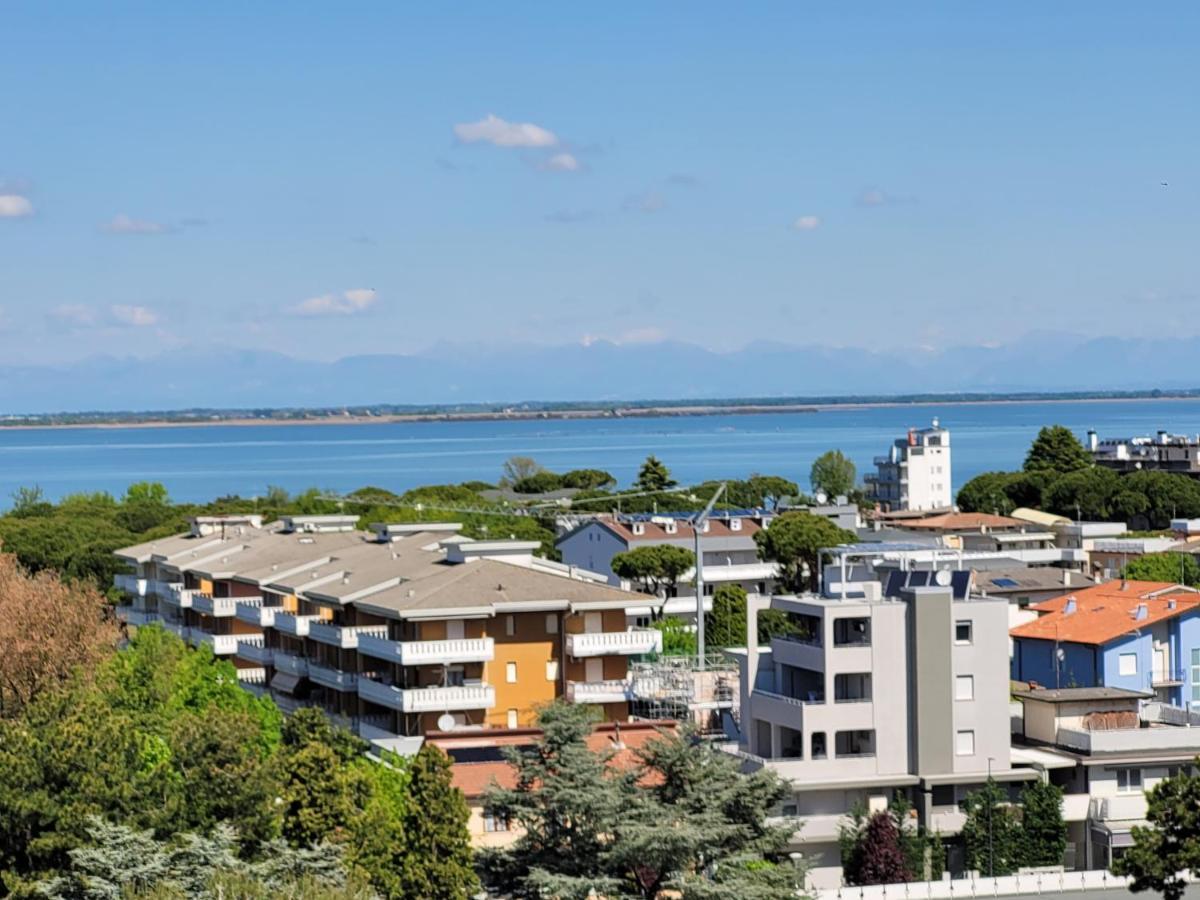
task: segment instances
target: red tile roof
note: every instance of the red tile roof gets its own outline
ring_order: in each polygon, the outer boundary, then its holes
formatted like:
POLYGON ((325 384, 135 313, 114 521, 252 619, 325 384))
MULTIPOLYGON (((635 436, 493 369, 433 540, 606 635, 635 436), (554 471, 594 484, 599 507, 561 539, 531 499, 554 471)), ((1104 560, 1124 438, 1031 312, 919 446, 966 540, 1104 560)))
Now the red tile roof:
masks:
POLYGON ((1136 581, 1111 581, 1104 584, 1076 590, 1031 606, 1040 614, 1037 619, 1011 629, 1010 634, 1015 637, 1101 645, 1141 627, 1174 617, 1200 606, 1200 593, 1172 583, 1136 581), (1138 607, 1145 604, 1145 618, 1137 618, 1138 607), (1074 598, 1074 612, 1067 612, 1068 603, 1074 598))
MULTIPOLYGON (((675 534, 669 533, 663 525, 649 521, 641 523, 644 527, 644 533, 639 535, 633 532, 632 523, 608 519, 597 520, 627 543, 646 542, 660 542, 686 539, 694 541, 694 530, 688 521, 677 520, 675 534)), ((709 520, 709 530, 702 533, 702 538, 751 537, 762 528, 758 521, 752 518, 740 518, 741 526, 739 530, 733 530, 725 518, 713 518, 709 520)))
POLYGON ((1028 527, 1030 523, 1018 519, 986 513, 947 513, 913 520, 898 520, 893 523, 896 528, 930 530, 957 531, 979 531, 985 528, 990 530, 1009 529, 1018 529, 1028 527))
MULTIPOLYGON (((636 752, 658 737, 662 731, 674 731, 676 723, 672 721, 608 724, 599 725, 588 739, 588 745, 593 751, 616 750, 609 763, 612 768, 631 769, 638 765, 639 759, 636 752), (622 748, 615 749, 618 727, 622 748)), ((505 761, 488 761, 484 762, 454 762, 451 768, 452 782, 468 798, 482 797, 493 783, 505 788, 512 788, 515 784, 515 770, 505 761)), ((469 738, 449 732, 431 733, 427 738, 428 742, 448 751, 456 747, 479 746, 528 745, 533 743, 542 735, 538 729, 515 729, 473 735, 469 738)))

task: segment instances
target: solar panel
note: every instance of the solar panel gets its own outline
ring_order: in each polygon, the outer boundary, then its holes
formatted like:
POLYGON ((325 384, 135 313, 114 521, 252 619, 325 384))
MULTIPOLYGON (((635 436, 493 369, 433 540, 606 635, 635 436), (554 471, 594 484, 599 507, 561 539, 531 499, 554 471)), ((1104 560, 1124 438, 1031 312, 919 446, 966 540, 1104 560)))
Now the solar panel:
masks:
POLYGON ((1018 582, 1010 578, 1004 577, 993 579, 990 582, 997 587, 1010 588, 1014 588, 1019 586, 1018 582))

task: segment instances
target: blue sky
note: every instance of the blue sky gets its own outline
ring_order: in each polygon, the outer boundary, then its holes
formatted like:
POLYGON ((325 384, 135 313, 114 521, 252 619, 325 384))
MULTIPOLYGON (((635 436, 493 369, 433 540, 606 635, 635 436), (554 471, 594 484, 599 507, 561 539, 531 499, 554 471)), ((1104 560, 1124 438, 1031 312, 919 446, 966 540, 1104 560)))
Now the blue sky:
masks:
POLYGON ((7 362, 67 362, 97 353, 149 355, 185 345, 272 349, 307 358, 421 350, 442 341, 500 343, 681 340, 727 350, 757 340, 891 346, 1010 342, 1031 331, 1147 336, 1200 334, 1197 286, 1200 7, 1189 3, 829 4, 583 4, 15 3, 5 4, 0 72, 0 353, 7 362))

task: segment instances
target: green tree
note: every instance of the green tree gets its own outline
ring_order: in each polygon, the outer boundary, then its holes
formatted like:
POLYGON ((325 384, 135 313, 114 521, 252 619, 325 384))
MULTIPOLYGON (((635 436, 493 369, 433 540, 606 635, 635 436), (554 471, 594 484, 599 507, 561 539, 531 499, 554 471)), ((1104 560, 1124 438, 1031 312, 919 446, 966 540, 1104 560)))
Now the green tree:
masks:
POLYGON ((13 504, 9 514, 18 517, 30 517, 51 514, 55 507, 46 500, 44 493, 40 486, 35 485, 31 487, 20 486, 12 495, 13 504))
POLYGON ((616 479, 611 473, 598 469, 579 469, 568 471, 562 475, 562 487, 566 488, 584 490, 601 490, 608 489, 616 485, 616 479))
POLYGON ((1120 490, 1141 494, 1146 500, 1145 514, 1150 528, 1161 529, 1169 526, 1171 519, 1178 517, 1192 518, 1200 515, 1200 484, 1186 475, 1150 470, 1142 470, 1123 477, 1119 482, 1120 490))
POLYGON ((1134 826, 1132 832, 1134 843, 1114 864, 1114 873, 1132 877, 1132 889, 1136 892, 1151 890, 1161 893, 1166 900, 1182 900, 1189 876, 1200 879, 1200 776, 1185 771, 1161 781, 1148 793, 1147 826, 1134 826))
POLYGON ((1063 425, 1043 426, 1032 444, 1024 462, 1024 471, 1029 472, 1047 471, 1060 474, 1078 471, 1092 466, 1091 456, 1071 431, 1063 425))
POLYGON ((543 467, 530 457, 524 456, 514 456, 506 460, 502 467, 502 477, 500 482, 501 486, 510 486, 543 470, 543 467))
POLYGON ((857 885, 887 883, 914 880, 938 880, 944 871, 945 851, 939 837, 918 825, 910 803, 901 792, 896 792, 885 810, 870 816, 864 804, 857 804, 846 821, 839 826, 839 843, 844 874, 848 883, 857 885), (877 816, 886 816, 891 822, 890 829, 878 824, 873 832, 869 827, 877 816), (895 859, 896 850, 900 858, 898 865, 895 859))
POLYGON ((449 758, 438 748, 425 743, 411 765, 408 804, 404 820, 404 831, 407 848, 402 874, 403 896, 427 898, 431 900, 465 900, 477 890, 479 883, 474 871, 472 849, 466 826, 470 814, 463 793, 452 785, 449 758))
POLYGON ((1007 491, 1008 485, 1017 477, 1016 473, 1002 472, 985 472, 967 481, 960 489, 956 497, 956 503, 963 512, 997 513, 1003 515, 1010 513, 1015 506, 1007 491))
POLYGON ((853 490, 856 480, 856 468, 853 462, 844 455, 841 450, 830 450, 818 457, 812 465, 810 472, 810 483, 814 491, 822 491, 831 499, 840 495, 847 495, 853 490))
POLYGON ((486 801, 493 814, 510 817, 524 831, 511 848, 486 852, 482 858, 486 881, 495 890, 523 898, 547 897, 580 900, 594 894, 614 898, 655 898, 667 890, 683 898, 745 897, 754 900, 781 900, 795 895, 801 873, 781 856, 794 825, 767 826, 767 812, 785 797, 786 787, 770 769, 742 776, 736 760, 688 733, 662 736, 637 752, 640 764, 633 770, 611 768, 612 751, 591 751, 586 742, 592 723, 584 709, 556 702, 543 710, 539 721, 545 734, 532 750, 507 750, 517 780, 514 789, 492 788, 486 801))
POLYGON ((853 532, 840 528, 829 519, 802 511, 787 512, 774 519, 766 529, 759 530, 754 536, 760 559, 776 562, 780 570, 780 581, 787 590, 798 592, 818 589, 819 557, 822 550, 855 541, 856 536, 853 532))
POLYGON ((977 870, 986 876, 999 876, 1012 874, 1022 863, 1022 853, 1020 827, 1004 792, 993 778, 989 778, 983 787, 969 794, 964 803, 966 818, 961 834, 964 847, 967 868, 977 870))
POLYGON ((1132 560, 1122 569, 1122 577, 1133 580, 1175 583, 1191 586, 1200 586, 1200 566, 1192 554, 1176 553, 1145 554, 1132 560))
POLYGON ((670 473, 665 464, 654 456, 650 454, 642 465, 634 485, 638 491, 662 491, 676 486, 677 482, 671 478, 670 473))
POLYGON ((725 493, 721 499, 732 508, 765 508, 774 509, 780 500, 786 497, 797 497, 800 493, 798 485, 793 481, 779 476, 752 474, 748 479, 727 481, 725 493))
POLYGON ((648 544, 614 555, 610 564, 612 570, 618 577, 636 583, 646 592, 660 597, 670 596, 680 578, 695 566, 695 554, 686 548, 665 544, 648 544))
POLYGON ((663 632, 663 656, 695 656, 698 651, 698 640, 696 632, 680 618, 672 616, 669 616, 653 621, 651 626, 663 632))
POLYGON ((1110 518, 1112 500, 1122 489, 1122 477, 1108 469, 1099 466, 1067 473, 1051 482, 1045 492, 1044 505, 1048 511, 1074 519, 1104 521, 1110 518))
POLYGON ((547 470, 543 470, 520 479, 513 483, 511 487, 514 492, 524 494, 540 494, 560 490, 563 486, 562 476, 547 470))
POLYGON ((1058 866, 1063 864, 1067 841, 1067 827, 1063 817, 1062 789, 1039 778, 1025 787, 1021 793, 1021 822, 1018 834, 1021 854, 1021 865, 1029 867, 1058 866))
POLYGON ((719 648, 745 646, 746 640, 747 595, 743 588, 735 584, 721 584, 715 590, 712 597, 712 609, 706 616, 706 642, 710 647, 719 648))

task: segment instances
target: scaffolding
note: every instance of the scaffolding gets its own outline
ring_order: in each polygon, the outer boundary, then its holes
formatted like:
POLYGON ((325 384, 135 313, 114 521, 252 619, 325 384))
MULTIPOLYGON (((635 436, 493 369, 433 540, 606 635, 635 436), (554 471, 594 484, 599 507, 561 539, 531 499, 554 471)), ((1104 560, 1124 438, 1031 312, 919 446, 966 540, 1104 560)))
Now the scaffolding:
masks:
POLYGON ((706 657, 702 667, 697 656, 663 656, 652 660, 633 662, 629 668, 633 698, 629 709, 634 719, 691 721, 701 734, 712 735, 728 734, 737 727, 739 708, 739 674, 737 664, 726 657, 714 654, 706 657))

